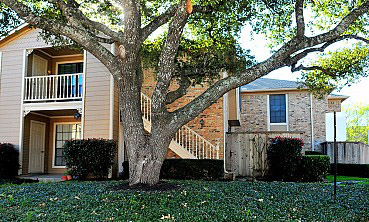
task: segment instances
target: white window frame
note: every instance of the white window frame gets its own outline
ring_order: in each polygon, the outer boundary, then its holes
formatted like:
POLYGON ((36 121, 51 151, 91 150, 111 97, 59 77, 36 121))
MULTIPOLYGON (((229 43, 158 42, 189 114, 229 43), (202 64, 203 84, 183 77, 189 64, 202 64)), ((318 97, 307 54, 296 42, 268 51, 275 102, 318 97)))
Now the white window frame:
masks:
POLYGON ((278 93, 274 93, 276 94, 268 94, 267 97, 267 113, 268 131, 270 131, 271 126, 275 125, 276 126, 285 126, 287 127, 287 131, 289 131, 289 110, 288 103, 289 99, 288 94, 278 93), (286 122, 284 123, 271 123, 270 120, 270 95, 285 95, 286 101, 286 122))
POLYGON ((240 120, 241 120, 241 108, 243 107, 239 107, 243 104, 240 103, 241 96, 240 94, 241 92, 240 87, 236 88, 236 101, 237 115, 237 119, 240 120))
MULTIPOLYGON (((82 123, 77 121, 73 122, 54 122, 53 127, 53 144, 52 148, 53 146, 52 154, 53 152, 52 159, 52 168, 61 169, 65 169, 68 167, 64 166, 56 166, 55 164, 56 146, 55 148, 56 144, 56 125, 65 125, 80 124, 81 126, 81 132, 82 130, 82 123)), ((82 138, 82 135, 81 136, 82 138)))

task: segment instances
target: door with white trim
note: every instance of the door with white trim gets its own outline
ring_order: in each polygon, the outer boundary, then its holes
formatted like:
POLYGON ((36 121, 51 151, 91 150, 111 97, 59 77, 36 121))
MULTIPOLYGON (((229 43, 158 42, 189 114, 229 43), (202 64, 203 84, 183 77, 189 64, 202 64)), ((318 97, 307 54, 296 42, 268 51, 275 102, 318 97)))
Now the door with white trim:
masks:
POLYGON ((30 127, 30 131, 29 152, 29 173, 43 173, 44 169, 44 161, 45 141, 45 136, 46 124, 44 123, 39 122, 35 121, 31 121, 30 127))

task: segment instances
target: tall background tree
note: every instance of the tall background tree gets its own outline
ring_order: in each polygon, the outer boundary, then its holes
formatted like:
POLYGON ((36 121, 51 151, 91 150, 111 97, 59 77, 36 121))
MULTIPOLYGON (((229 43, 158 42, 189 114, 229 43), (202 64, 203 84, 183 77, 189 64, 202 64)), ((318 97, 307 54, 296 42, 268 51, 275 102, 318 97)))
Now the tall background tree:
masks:
POLYGON ((347 134, 347 141, 354 142, 362 142, 368 144, 369 120, 369 105, 367 104, 352 104, 348 105, 344 105, 343 110, 346 114, 347 134))
POLYGON ((160 169, 172 137, 179 128, 197 116, 228 91, 250 82, 282 67, 288 66, 293 71, 303 71, 302 82, 319 94, 323 94, 349 81, 355 81, 358 77, 367 75, 365 71, 368 54, 368 17, 369 1, 361 0, 226 0, 56 0, 0 0, 1 14, 0 13, 2 36, 22 20, 43 30, 42 37, 47 41, 57 46, 67 45, 81 47, 91 53, 107 67, 116 82, 120 95, 120 106, 124 128, 124 138, 127 143, 131 185, 140 183, 153 185, 158 182, 160 169), (249 23, 255 33, 262 33, 271 40, 271 49, 273 53, 266 61, 256 62, 246 49, 242 49, 239 44, 239 35, 242 28, 249 23), (140 106, 140 94, 143 76, 143 65, 154 68, 157 81, 152 97, 152 128, 150 135, 145 135, 140 106), (208 82, 210 85, 208 89, 188 104, 176 110, 169 112, 167 106, 186 94, 188 87, 199 82, 208 82), (113 54, 103 45, 107 43, 116 43, 119 47, 118 55, 113 54), (346 41, 345 47, 329 51, 330 46, 341 41, 346 41), (169 85, 176 80, 179 84, 178 90, 170 91, 169 85), (227 72, 229 76, 222 78, 222 72, 227 72), (153 34, 157 29, 162 35, 153 34), (311 54, 315 54, 312 60, 311 54))

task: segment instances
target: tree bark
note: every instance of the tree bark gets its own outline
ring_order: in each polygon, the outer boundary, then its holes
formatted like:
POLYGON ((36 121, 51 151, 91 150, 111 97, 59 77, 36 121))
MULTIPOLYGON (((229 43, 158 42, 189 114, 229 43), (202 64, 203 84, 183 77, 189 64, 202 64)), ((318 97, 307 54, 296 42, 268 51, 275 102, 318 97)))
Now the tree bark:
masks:
MULTIPOLYGON (((143 147, 130 147, 131 151, 138 150, 144 150, 147 152, 133 152, 133 156, 129 156, 129 182, 130 186, 139 184, 154 185, 159 182, 160 172, 163 162, 166 156, 168 147, 171 140, 165 136, 158 136, 155 143, 148 143, 143 147)), ((130 138, 134 141, 135 139, 134 137, 130 138)))

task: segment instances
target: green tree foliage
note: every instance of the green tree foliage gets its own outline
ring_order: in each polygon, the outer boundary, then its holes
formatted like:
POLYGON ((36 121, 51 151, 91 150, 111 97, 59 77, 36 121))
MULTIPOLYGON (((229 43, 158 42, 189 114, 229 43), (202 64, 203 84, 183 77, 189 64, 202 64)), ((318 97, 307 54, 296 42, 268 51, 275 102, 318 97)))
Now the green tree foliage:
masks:
POLYGON ((343 110, 346 114, 347 134, 347 141, 356 142, 362 142, 368 144, 369 118, 369 105, 367 104, 355 104, 353 105, 343 106, 343 110))
MULTIPOLYGON (((190 78, 194 84, 202 83, 206 80, 213 80, 219 78, 220 71, 225 70, 235 74, 243 72, 257 63, 248 49, 240 47, 240 35, 242 28, 246 25, 252 25, 254 33, 264 34, 270 43, 270 48, 274 52, 296 35, 295 1, 287 0, 255 0, 229 1, 217 0, 213 1, 201 0, 192 0, 195 7, 202 7, 203 13, 195 13, 189 17, 184 31, 176 61, 176 79, 183 75, 190 78)), ((351 42, 346 44, 344 48, 327 51, 316 50, 315 58, 304 61, 308 66, 302 66, 292 71, 308 70, 303 72, 301 82, 315 93, 321 95, 357 81, 368 73, 365 69, 368 59, 368 48, 366 44, 359 45, 351 42)), ((332 28, 354 9, 363 4, 364 0, 310 0, 304 2, 306 26, 311 34, 324 32, 332 28)), ((106 0, 102 1, 94 0, 70 1, 82 11, 87 18, 105 24, 113 30, 123 32, 124 9, 120 7, 119 2, 106 0)), ((174 0, 141 0, 142 25, 148 25, 178 2, 174 0)), ((142 46, 142 54, 145 67, 157 68, 159 57, 167 35, 154 36, 147 39, 142 46)), ((66 20, 54 1, 23 0, 39 17, 49 18, 53 20, 66 20)), ((23 22, 15 12, 0 1, 0 37, 5 36, 14 28, 18 26, 23 22)), ((44 29, 40 37, 58 48, 67 46, 75 48, 79 46, 72 40, 44 29)), ((363 38, 368 37, 367 27, 369 24, 368 15, 365 14, 358 19, 345 31, 345 35, 357 35, 363 38)), ((167 33, 168 26, 163 26, 161 31, 167 33)))

